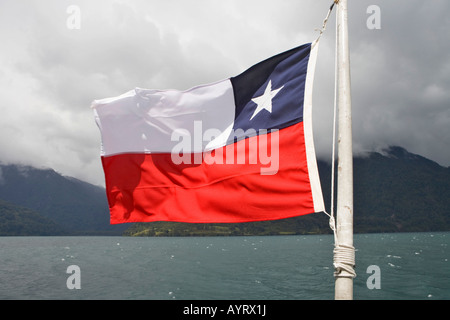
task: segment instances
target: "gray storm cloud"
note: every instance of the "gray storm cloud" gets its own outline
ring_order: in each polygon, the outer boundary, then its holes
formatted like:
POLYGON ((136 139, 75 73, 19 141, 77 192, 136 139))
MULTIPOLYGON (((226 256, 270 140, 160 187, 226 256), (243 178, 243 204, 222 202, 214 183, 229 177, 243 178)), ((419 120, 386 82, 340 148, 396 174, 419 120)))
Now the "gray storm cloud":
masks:
MULTIPOLYGON (((34 1, 2 0, 0 4, 0 32, 3 44, 0 54, 0 104, 2 108, 0 144, 0 161, 28 164, 40 167, 51 167, 60 172, 97 184, 104 183, 99 156, 100 138, 90 107, 91 100, 119 95, 135 87, 184 90, 197 85, 212 82, 236 75, 261 60, 316 38, 331 1, 293 1, 238 0, 232 1, 204 0, 173 1, 62 1, 58 0, 34 1), (66 22, 71 16, 66 10, 71 4, 80 8, 80 29, 69 29, 66 22)), ((349 17, 352 81, 353 129, 355 152, 368 151, 388 145, 400 145, 412 152, 421 154, 446 166, 450 165, 449 143, 450 139, 450 63, 448 33, 450 22, 447 14, 450 2, 434 0, 432 4, 414 0, 358 1, 349 2, 349 17), (371 4, 380 7, 381 29, 370 30, 367 26, 367 9, 371 4)), ((314 136, 319 157, 330 158, 331 149, 334 78, 334 13, 321 40, 314 87, 314 136)))

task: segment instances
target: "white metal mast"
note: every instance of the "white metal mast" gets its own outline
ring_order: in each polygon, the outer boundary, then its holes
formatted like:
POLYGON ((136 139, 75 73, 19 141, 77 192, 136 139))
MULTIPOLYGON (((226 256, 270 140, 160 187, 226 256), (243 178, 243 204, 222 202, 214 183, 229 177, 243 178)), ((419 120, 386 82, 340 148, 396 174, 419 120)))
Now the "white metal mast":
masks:
POLYGON ((353 168, 352 135, 351 99, 350 76, 350 63, 348 37, 348 29, 347 0, 334 1, 338 3, 337 14, 337 82, 338 130, 338 169, 336 226, 337 242, 334 253, 335 269, 335 300, 349 300, 353 299, 353 278, 355 277, 354 268, 353 225, 353 168))

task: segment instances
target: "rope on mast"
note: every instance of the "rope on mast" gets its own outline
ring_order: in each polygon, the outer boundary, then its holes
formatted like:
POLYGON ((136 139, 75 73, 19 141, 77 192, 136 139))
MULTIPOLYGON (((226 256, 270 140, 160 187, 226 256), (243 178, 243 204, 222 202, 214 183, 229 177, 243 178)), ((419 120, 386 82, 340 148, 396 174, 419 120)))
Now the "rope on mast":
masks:
MULTIPOLYGON (((353 278, 356 277, 356 273, 354 269, 355 263, 355 247, 344 244, 340 244, 337 234, 336 227, 336 222, 334 216, 334 191, 335 181, 334 177, 335 173, 335 156, 336 134, 337 95, 337 81, 338 83, 337 74, 338 67, 337 56, 337 38, 336 41, 335 77, 334 100, 333 128, 332 149, 332 161, 331 184, 331 203, 330 207, 331 213, 324 212, 329 218, 329 225, 334 234, 335 243, 333 263, 335 270, 334 276, 353 278)), ((326 25, 333 9, 335 4, 339 4, 339 0, 335 0, 330 7, 327 15, 323 22, 322 28, 318 31, 320 32, 319 36, 313 45, 317 43, 326 29, 326 25)))

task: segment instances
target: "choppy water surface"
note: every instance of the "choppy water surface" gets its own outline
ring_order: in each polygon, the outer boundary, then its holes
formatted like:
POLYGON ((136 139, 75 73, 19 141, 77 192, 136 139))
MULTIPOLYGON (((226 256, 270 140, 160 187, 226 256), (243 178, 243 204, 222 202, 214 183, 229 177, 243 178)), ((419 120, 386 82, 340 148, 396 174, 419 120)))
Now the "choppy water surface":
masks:
MULTIPOLYGON (((306 236, 164 238, 94 237, 0 237, 0 299, 169 299, 192 300, 198 299, 251 300, 334 299, 334 284, 332 260, 333 237, 329 235, 312 235, 306 236), (78 265, 80 289, 68 289, 67 280, 73 275, 66 270, 71 265, 78 265)), ((450 233, 438 233, 369 234, 355 235, 354 241, 356 249, 357 277, 354 281, 354 299, 450 299, 450 260, 449 253, 450 233), (366 282, 372 274, 367 272, 370 265, 378 266, 380 271, 379 278, 380 289, 369 289, 366 282)))

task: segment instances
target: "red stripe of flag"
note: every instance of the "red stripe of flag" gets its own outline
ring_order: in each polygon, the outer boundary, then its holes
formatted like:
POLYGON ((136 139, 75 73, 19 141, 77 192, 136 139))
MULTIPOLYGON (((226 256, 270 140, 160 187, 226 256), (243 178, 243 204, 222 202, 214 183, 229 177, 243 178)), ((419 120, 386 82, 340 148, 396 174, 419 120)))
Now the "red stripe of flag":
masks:
POLYGON ((276 132, 252 137, 213 151, 213 155, 223 154, 223 164, 208 164, 204 161, 211 153, 204 153, 202 164, 173 164, 171 153, 155 154, 123 154, 106 157, 102 157, 112 224, 132 222, 171 221, 200 223, 219 222, 228 223, 280 219, 311 213, 314 209, 306 160, 306 154, 303 142, 303 122, 276 132), (250 147, 256 139, 259 155, 267 155, 266 159, 260 157, 257 164, 252 164, 247 156, 245 163, 237 164, 238 150, 244 145, 246 155, 256 152, 250 147), (267 170, 271 166, 275 174, 261 174, 261 170, 267 170), (226 155, 229 150, 233 151, 235 160, 230 160, 226 155), (277 150, 278 156, 270 154, 270 150, 277 150), (267 163, 267 159, 271 159, 272 163, 267 163), (279 146, 271 146, 275 142, 279 146), (274 134, 279 136, 274 140, 274 134))

